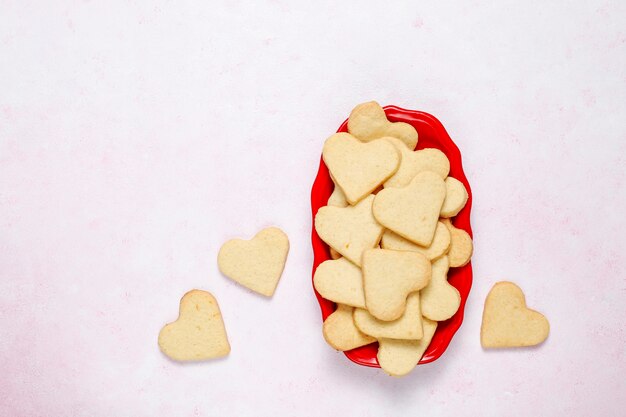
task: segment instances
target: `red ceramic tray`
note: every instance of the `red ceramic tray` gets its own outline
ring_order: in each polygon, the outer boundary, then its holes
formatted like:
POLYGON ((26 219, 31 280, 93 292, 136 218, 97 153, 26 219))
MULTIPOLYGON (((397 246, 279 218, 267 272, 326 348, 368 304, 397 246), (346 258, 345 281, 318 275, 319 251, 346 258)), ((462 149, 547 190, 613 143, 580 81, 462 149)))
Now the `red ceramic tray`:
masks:
MULTIPOLYGON (((472 236, 472 232, 470 224, 470 214, 472 202, 472 195, 469 183, 463 171, 460 151, 448 135, 443 125, 432 115, 419 111, 408 110, 393 106, 385 106, 384 110, 389 120, 395 122, 399 121, 409 123, 417 130, 419 139, 416 149, 431 148, 436 148, 444 152, 450 161, 450 175, 463 183, 468 191, 469 197, 466 205, 453 220, 455 227, 465 230, 472 236)), ((450 269, 448 276, 448 282, 459 290, 461 297, 461 303, 459 309, 455 315, 445 322, 440 322, 431 343, 419 363, 424 364, 437 360, 445 351, 454 335, 462 324, 465 304, 472 284, 472 270, 471 262, 463 267, 450 269)), ((313 184, 311 195, 312 214, 314 218, 319 208, 326 205, 334 187, 327 168, 322 159, 317 176, 313 184)), ((377 342, 363 347, 344 352, 346 356, 355 363, 366 366, 379 367, 376 356, 378 347, 377 342)), ((312 243, 314 255, 313 274, 319 264, 330 259, 329 248, 320 238, 313 227, 312 234, 312 243)), ((321 297, 314 289, 324 319, 334 311, 336 307, 334 303, 321 297)), ((338 132, 347 132, 347 120, 339 127, 338 132)))

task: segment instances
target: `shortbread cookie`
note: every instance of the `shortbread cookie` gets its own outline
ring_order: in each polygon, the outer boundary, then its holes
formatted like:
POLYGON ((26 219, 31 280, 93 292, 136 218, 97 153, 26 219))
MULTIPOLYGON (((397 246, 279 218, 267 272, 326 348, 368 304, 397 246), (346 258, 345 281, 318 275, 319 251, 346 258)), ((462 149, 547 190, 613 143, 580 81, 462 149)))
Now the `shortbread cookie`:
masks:
POLYGON ((364 334, 358 330, 353 321, 353 307, 338 304, 336 310, 326 318, 323 324, 323 335, 328 344, 338 351, 346 351, 375 342, 375 338, 364 334))
POLYGON ((465 205, 468 199, 468 194, 462 182, 452 177, 448 177, 445 181, 446 189, 446 196, 441 211, 440 216, 444 218, 449 218, 457 215, 465 205))
POLYGON ((426 171, 419 174, 406 186, 402 188, 385 188, 376 195, 373 206, 373 214, 376 220, 382 225, 403 237, 419 245, 427 247, 431 245, 435 232, 439 215, 446 193, 446 188, 443 178, 432 172, 426 171))
MULTIPOLYGON (((327 204, 328 206, 341 207, 347 207, 348 203, 343 192, 339 186, 335 185, 333 192, 329 198, 327 204)), ((335 250, 331 247, 329 250, 331 259, 337 259, 341 258, 341 254, 340 254, 335 250)))
POLYGON ((401 154, 401 163, 396 173, 384 183, 384 187, 403 187, 410 183, 413 178, 422 171, 433 171, 444 179, 448 176, 450 168, 450 164, 448 159, 443 152, 435 148, 431 148, 415 151, 409 150, 402 141, 395 138, 385 138, 394 144, 401 154))
POLYGON ((433 240, 429 247, 425 247, 417 245, 403 238, 390 230, 385 230, 381 240, 381 247, 384 249, 396 250, 413 251, 418 252, 422 254, 432 261, 442 256, 448 249, 450 245, 450 234, 447 227, 443 223, 439 222, 437 226, 433 240))
POLYGON ((355 307, 365 308, 365 299, 363 287, 363 281, 361 269, 345 258, 335 260, 326 261, 320 264, 315 271, 313 280, 315 289, 319 292, 322 297, 333 302, 355 307))
POLYGON ((177 320, 164 326, 158 335, 158 344, 162 352, 173 360, 182 361, 198 361, 220 357, 228 355, 230 351, 230 347, 219 307, 216 299, 208 292, 194 289, 186 293, 180 300, 179 315, 177 320))
POLYGON ((289 248, 288 236, 281 230, 275 227, 270 227, 260 231, 250 240, 232 239, 223 244, 218 255, 218 266, 222 273, 240 284, 258 293, 269 297, 273 295, 284 268, 289 248))
POLYGON ((386 140, 376 140, 365 144, 348 133, 336 133, 327 139, 323 148, 323 160, 328 167, 334 181, 341 189, 345 195, 347 201, 351 204, 355 204, 373 191, 395 173, 398 168, 401 157, 395 146, 386 140))
POLYGON ((457 289, 448 283, 447 278, 449 263, 447 256, 443 256, 437 260, 432 264, 432 277, 430 283, 420 292, 421 296, 421 309, 423 316, 436 321, 443 321, 448 319, 456 313, 460 305, 461 299, 460 295, 457 289))
POLYGON ((384 371, 390 375, 398 377, 408 374, 417 364, 421 359, 433 338, 437 327, 437 322, 423 318, 423 330, 424 334, 421 340, 409 340, 387 339, 383 338, 379 339, 379 347, 377 357, 379 364, 384 371))
POLYGON ((329 206, 342 207, 346 207, 348 204, 345 195, 341 189, 341 188, 336 185, 335 186, 333 192, 329 198, 327 204, 329 206))
POLYGON ((358 104, 351 112, 348 122, 348 131, 353 135, 362 141, 367 142, 383 137, 395 137, 402 141, 408 149, 412 150, 416 147, 418 140, 418 134, 414 127, 409 124, 402 122, 391 123, 387 118, 383 108, 375 101, 358 104))
POLYGON ((374 218, 372 214, 372 206, 375 196, 371 195, 354 206, 350 206, 343 208, 327 206, 321 207, 315 217, 315 229, 322 240, 342 255, 357 265, 361 266, 361 257, 364 250, 372 248, 377 245, 383 232, 383 228, 374 218))
POLYGON ((428 284, 431 274, 431 262, 424 256, 416 252, 387 250, 383 249, 371 249, 363 252, 362 266, 366 305, 369 312, 379 320, 390 321, 398 319, 405 310, 407 296, 412 292, 420 290, 428 284))
POLYGON ((376 338, 386 338, 416 340, 421 339, 423 335, 422 320, 422 316, 420 308, 420 297, 419 292, 414 292, 408 296, 405 310, 401 317, 393 321, 386 321, 378 320, 366 310, 361 308, 354 309, 354 320, 357 327, 362 332, 376 338))
POLYGON ((531 346, 542 343, 548 337, 550 325, 548 321, 544 315, 527 307, 524 294, 518 286, 510 282, 498 282, 492 288, 485 301, 481 330, 481 343, 484 348, 518 347, 531 346))
POLYGON ((442 221, 446 226, 450 233, 450 246, 447 255, 449 259, 450 267, 460 267, 465 265, 469 262, 473 252, 473 243, 471 238, 468 233, 461 229, 454 227, 449 219, 442 219, 442 221))

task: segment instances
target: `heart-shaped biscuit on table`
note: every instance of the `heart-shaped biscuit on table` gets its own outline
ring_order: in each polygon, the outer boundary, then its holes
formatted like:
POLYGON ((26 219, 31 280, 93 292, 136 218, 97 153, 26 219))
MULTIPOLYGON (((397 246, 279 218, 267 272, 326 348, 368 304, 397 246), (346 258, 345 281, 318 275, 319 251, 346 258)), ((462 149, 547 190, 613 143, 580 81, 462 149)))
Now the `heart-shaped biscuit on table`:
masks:
POLYGON ((400 165, 395 174, 384 183, 384 187, 403 187, 410 183, 413 178, 422 171, 431 171, 437 173, 443 180, 448 176, 450 168, 449 160, 443 152, 434 148, 428 148, 416 151, 409 150, 402 141, 395 138, 385 138, 389 141, 396 147, 401 154, 401 160, 400 165))
POLYGON ((357 265, 361 266, 361 257, 364 250, 372 248, 378 244, 384 229, 374 218, 372 214, 372 206, 375 196, 371 195, 355 205, 343 208, 328 206, 321 207, 316 214, 314 223, 316 231, 322 240, 342 255, 357 265))
POLYGON ((287 235, 281 230, 275 227, 270 227, 260 231, 250 240, 232 239, 223 244, 218 255, 218 266, 222 273, 240 284, 258 293, 269 297, 273 295, 284 268, 289 249, 289 241, 287 235))
POLYGON ((414 127, 407 123, 401 122, 390 122, 387 118, 384 109, 375 101, 370 101, 356 106, 352 111, 349 117, 348 124, 348 131, 353 135, 362 141, 367 142, 383 137, 392 137, 397 138, 402 141, 407 148, 411 150, 415 149, 418 141, 418 134, 414 127))
POLYGON ((425 256, 416 252, 387 250, 383 249, 371 249, 363 252, 362 267, 366 306, 370 314, 380 320, 389 321, 398 319, 405 310, 408 295, 425 287, 431 278, 431 263, 425 256))
POLYGON ((335 184, 339 186, 344 193, 347 200, 350 204, 355 204, 373 191, 397 171, 400 161, 400 155, 395 146, 386 140, 376 140, 365 144, 348 133, 336 133, 328 138, 324 145, 322 154, 324 162, 327 166, 335 184))
POLYGON ((381 240, 381 248, 386 249, 405 251, 414 251, 422 254, 432 261, 444 255, 450 246, 450 234, 447 228, 443 223, 439 222, 437 226, 433 240, 429 247, 425 247, 415 244, 388 230, 385 231, 381 240))
POLYGON ((335 349, 341 351, 346 351, 375 342, 375 338, 364 334, 358 330, 354 323, 353 316, 353 312, 354 308, 339 303, 336 310, 327 317, 323 324, 323 335, 328 344, 335 349))
POLYGON ((447 256, 443 256, 437 260, 432 264, 432 277, 430 283, 420 292, 422 305, 421 309, 423 316, 436 321, 443 321, 448 319, 456 313, 460 305, 461 297, 458 290, 447 281, 447 275, 449 268, 449 261, 447 256))
POLYGON ((363 281, 361 269, 345 258, 335 260, 329 260, 320 264, 315 271, 313 280, 315 289, 319 292, 321 296, 328 300, 338 303, 361 308, 365 308, 365 299, 363 287, 363 281))
POLYGON ((518 347, 531 346, 542 343, 549 335, 549 323, 545 316, 534 310, 527 308, 524 294, 518 286, 510 282, 497 282, 489 293, 485 301, 481 331, 481 343, 484 348, 518 347))
POLYGON ((420 306, 420 297, 419 292, 414 292, 408 296, 405 310, 401 317, 393 321, 386 321, 378 320, 366 310, 361 308, 354 309, 354 320, 357 327, 363 333, 376 338, 387 338, 411 340, 417 340, 423 338, 422 316, 420 306))
POLYGON ((194 361, 210 359, 225 356, 230 352, 230 347, 219 307, 215 298, 209 292, 198 290, 191 290, 184 295, 180 301, 179 316, 177 320, 164 326, 159 334, 158 343, 162 352, 172 359, 179 361, 194 361))
POLYGON ((424 171, 416 176, 407 186, 400 188, 385 188, 376 195, 373 206, 373 214, 376 220, 384 226, 401 236, 419 245, 426 247, 430 246, 434 237, 442 205, 446 195, 446 187, 443 179, 438 175, 430 171, 424 171))
POLYGON ((384 371, 392 376, 403 376, 409 373, 417 364, 421 359, 431 342, 437 327, 438 323, 423 317, 423 330, 424 334, 421 340, 402 340, 381 338, 379 341, 379 347, 377 357, 379 364, 384 371))

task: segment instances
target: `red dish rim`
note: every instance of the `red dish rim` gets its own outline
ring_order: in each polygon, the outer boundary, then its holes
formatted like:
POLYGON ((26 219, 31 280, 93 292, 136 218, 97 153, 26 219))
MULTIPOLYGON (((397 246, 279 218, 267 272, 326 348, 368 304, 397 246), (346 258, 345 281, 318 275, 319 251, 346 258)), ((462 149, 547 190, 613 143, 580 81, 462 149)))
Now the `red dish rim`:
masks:
MULTIPOLYGON (((463 171, 460 151, 452 140, 439 120, 425 112, 405 109, 391 105, 383 107, 388 119, 393 122, 407 122, 417 129, 419 140, 416 150, 427 148, 436 148, 444 152, 450 161, 450 175, 463 183, 467 189, 469 197, 465 206, 461 211, 452 221, 455 227, 465 230, 473 238, 470 222, 470 215, 472 203, 472 192, 468 181, 463 171)), ((456 332, 460 327, 463 321, 465 304, 472 284, 472 269, 471 262, 462 267, 449 269, 448 282, 458 289, 461 296, 461 303, 458 311, 453 317, 446 321, 440 322, 431 343, 418 364, 425 364, 435 361, 444 353, 456 332)), ((313 220, 319 208, 326 205, 334 186, 326 166, 321 159, 319 170, 312 187, 311 196, 311 203, 313 220)), ((357 364, 372 367, 379 367, 376 356, 377 350, 377 342, 360 348, 344 352, 347 357, 357 364)), ((330 259, 329 248, 316 233, 313 221, 312 236, 312 244, 314 255, 313 274, 320 263, 330 259)), ((336 309, 335 303, 325 299, 314 289, 315 294, 320 305, 323 320, 336 309)), ((347 132, 347 120, 346 119, 339 128, 337 132, 347 132)))

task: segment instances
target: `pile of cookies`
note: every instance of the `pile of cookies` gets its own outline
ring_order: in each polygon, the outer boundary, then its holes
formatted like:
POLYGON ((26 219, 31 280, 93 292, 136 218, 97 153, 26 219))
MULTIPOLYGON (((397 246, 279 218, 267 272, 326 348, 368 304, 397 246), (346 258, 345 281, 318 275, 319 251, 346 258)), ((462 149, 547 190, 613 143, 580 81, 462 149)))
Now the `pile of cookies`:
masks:
POLYGON ((324 322, 323 333, 326 340, 335 349, 345 351, 378 341, 378 362, 387 373, 394 376, 406 375, 416 366, 426 350, 437 328, 437 323, 453 317, 460 305, 461 295, 447 280, 448 268, 463 266, 469 262, 473 249, 471 237, 464 231, 454 227, 451 220, 466 204, 469 195, 462 182, 449 176, 450 164, 444 153, 433 148, 414 151, 419 135, 411 125, 404 123, 391 123, 377 102, 359 104, 351 113, 348 123, 348 133, 337 133, 327 139, 323 148, 323 159, 335 184, 335 188, 326 206, 320 208, 315 217, 315 228, 321 239, 330 246, 332 259, 320 264, 314 274, 314 286, 321 296, 337 304, 337 309, 324 322))

